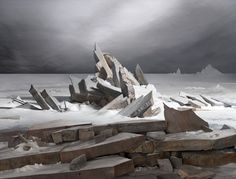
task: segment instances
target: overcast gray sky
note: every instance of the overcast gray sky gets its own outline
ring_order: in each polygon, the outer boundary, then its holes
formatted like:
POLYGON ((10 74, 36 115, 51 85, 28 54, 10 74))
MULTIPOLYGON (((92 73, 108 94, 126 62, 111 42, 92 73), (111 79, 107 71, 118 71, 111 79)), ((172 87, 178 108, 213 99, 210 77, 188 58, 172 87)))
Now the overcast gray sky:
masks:
POLYGON ((103 51, 112 53, 119 60, 131 70, 135 67, 137 62, 143 67, 143 71, 153 73, 163 73, 176 71, 178 67, 185 73, 191 73, 199 71, 209 63, 223 72, 228 73, 236 73, 236 0, 135 0, 18 0, 0 0, 0 73, 10 72, 15 73, 82 73, 94 71, 94 63, 92 51, 96 41, 103 51))

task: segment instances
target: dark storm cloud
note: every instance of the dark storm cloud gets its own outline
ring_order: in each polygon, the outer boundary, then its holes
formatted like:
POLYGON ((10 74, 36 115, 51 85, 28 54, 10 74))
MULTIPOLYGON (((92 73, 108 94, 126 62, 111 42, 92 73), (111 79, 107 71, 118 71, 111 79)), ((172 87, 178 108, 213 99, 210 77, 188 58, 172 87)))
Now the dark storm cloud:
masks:
POLYGON ((236 1, 232 0, 206 0, 202 1, 196 0, 189 1, 185 0, 170 0, 166 1, 160 0, 128 0, 130 1, 102 0, 98 1, 92 0, 43 0, 39 1, 33 0, 0 0, 0 72, 17 72, 30 73, 34 72, 61 73, 76 73, 93 72, 94 66, 92 51, 95 42, 98 42, 103 50, 110 52, 131 69, 136 63, 140 63, 144 71, 153 73, 164 72, 174 72, 179 66, 183 72, 189 73, 199 71, 208 64, 211 64, 224 72, 236 73, 236 62, 235 58, 236 54, 236 1))

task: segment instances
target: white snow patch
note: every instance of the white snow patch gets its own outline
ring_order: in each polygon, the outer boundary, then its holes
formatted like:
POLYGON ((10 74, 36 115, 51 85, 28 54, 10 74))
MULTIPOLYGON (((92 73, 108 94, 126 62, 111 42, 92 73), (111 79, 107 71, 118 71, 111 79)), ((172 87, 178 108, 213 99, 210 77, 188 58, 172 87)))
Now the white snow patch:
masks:
POLYGON ((39 151, 40 148, 42 149, 43 147, 39 147, 37 143, 38 142, 32 141, 28 141, 28 143, 21 143, 15 147, 15 151, 21 153, 28 153, 29 151, 29 153, 33 151, 39 151), (28 150, 24 150, 24 147, 25 145, 30 146, 30 149, 28 150))
POLYGON ((32 165, 27 165, 23 167, 15 169, 16 172, 18 173, 31 171, 36 169, 43 168, 43 164, 36 164, 32 165))
POLYGON ((195 135, 205 132, 203 130, 200 130, 196 131, 187 131, 184 133, 189 134, 195 134, 195 135))

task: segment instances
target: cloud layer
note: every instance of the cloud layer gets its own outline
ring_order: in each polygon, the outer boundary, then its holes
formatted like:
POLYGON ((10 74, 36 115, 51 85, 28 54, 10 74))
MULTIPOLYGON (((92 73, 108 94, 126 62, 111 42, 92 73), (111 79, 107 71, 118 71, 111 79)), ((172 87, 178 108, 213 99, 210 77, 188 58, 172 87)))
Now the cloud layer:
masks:
POLYGON ((196 0, 189 1, 183 0, 170 0, 166 1, 160 0, 123 0, 119 1, 113 0, 102 0, 98 1, 92 0, 43 0, 39 1, 29 0, 0 0, 0 72, 4 73, 8 72, 19 73, 78 73, 93 72, 94 66, 92 51, 95 42, 98 42, 102 49, 107 52, 110 52, 131 69, 139 62, 145 72, 155 73, 174 72, 179 66, 183 72, 192 73, 200 70, 208 64, 211 64, 223 72, 230 73, 236 73, 236 16, 235 12, 236 8, 236 1, 232 0, 206 0, 202 1, 196 0))

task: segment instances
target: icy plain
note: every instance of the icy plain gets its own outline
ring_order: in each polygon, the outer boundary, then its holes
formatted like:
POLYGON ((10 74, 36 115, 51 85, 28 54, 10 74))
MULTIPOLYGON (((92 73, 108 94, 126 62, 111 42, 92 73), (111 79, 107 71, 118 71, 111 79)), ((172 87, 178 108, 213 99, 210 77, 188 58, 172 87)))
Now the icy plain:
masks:
MULTIPOLYGON (((180 91, 192 94, 202 94, 226 101, 234 105, 230 108, 220 107, 210 107, 205 110, 196 111, 197 114, 209 123, 212 128, 219 128, 224 124, 226 124, 236 128, 236 74, 206 73, 190 74, 146 74, 148 81, 156 87, 157 92, 154 96, 157 104, 161 103, 160 98, 175 96, 179 95, 180 91)), ((0 129, 19 128, 29 127, 44 122, 64 119, 67 120, 77 120, 83 122, 89 122, 102 124, 105 123, 110 123, 125 120, 136 120, 117 115, 117 111, 98 112, 97 110, 90 106, 84 104, 82 105, 68 103, 67 106, 71 110, 61 113, 53 110, 45 111, 39 111, 27 109, 13 108, 15 109, 0 109, 0 129), (7 119, 15 116, 19 116, 19 119, 7 119)), ((32 84, 40 90, 46 89, 53 95, 57 97, 60 101, 69 100, 69 91, 68 86, 70 83, 69 74, 0 74, 0 107, 12 106, 17 105, 10 100, 13 97, 19 96, 23 99, 31 101, 31 97, 28 91, 31 84, 32 84)), ((79 78, 84 78, 89 74, 72 74, 72 76, 79 78)), ((163 113, 161 113, 151 119, 160 120, 164 118, 163 113)), ((148 92, 139 88, 137 95, 148 92)), ((169 102, 169 104, 175 106, 174 102, 169 102)))

